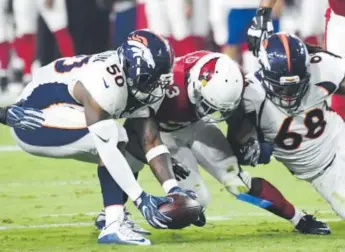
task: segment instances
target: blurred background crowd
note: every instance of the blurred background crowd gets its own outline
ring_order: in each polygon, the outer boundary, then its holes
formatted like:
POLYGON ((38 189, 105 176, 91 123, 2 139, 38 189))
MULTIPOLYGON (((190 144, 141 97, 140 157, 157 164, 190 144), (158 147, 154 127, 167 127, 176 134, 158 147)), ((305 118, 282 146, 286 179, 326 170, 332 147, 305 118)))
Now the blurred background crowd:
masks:
MULTIPOLYGON (((242 64, 245 72, 253 71, 257 66, 257 61, 247 49, 246 42, 246 32, 261 0, 0 0, 0 105, 14 98, 31 79, 32 70, 39 66, 44 65, 60 57, 66 57, 81 54, 93 54, 118 47, 132 29, 148 28, 169 38, 174 48, 176 56, 180 56, 196 50, 207 49, 224 52, 242 64)), ((323 45, 323 38, 326 22, 325 15, 328 11, 328 0, 280 0, 274 10, 274 23, 275 31, 282 30, 297 34, 309 43, 323 45)))

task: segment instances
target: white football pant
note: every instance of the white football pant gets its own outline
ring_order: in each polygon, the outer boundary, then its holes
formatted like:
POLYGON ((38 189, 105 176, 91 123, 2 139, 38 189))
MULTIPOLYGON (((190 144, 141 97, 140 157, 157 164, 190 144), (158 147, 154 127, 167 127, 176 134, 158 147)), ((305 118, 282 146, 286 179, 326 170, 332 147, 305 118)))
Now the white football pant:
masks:
POLYGON ((327 50, 338 55, 345 57, 345 17, 336 14, 332 11, 330 15, 330 16, 329 20, 326 20, 326 27, 325 36, 326 42, 325 40, 327 50))
MULTIPOLYGON (((339 146, 334 160, 328 169, 320 176, 311 181, 311 183, 317 192, 331 205, 333 209, 339 216, 345 220, 345 137, 343 134, 339 136, 339 146)), ((345 125, 343 131, 341 132, 345 132, 345 125)))
MULTIPOLYGON (((44 125, 48 128, 44 130, 50 131, 52 135, 56 134, 56 136, 62 138, 65 134, 59 130, 61 129, 79 134, 77 131, 84 131, 86 134, 80 133, 81 137, 64 145, 57 145, 51 140, 51 146, 35 145, 29 144, 22 140, 12 128, 12 134, 18 146, 26 152, 36 156, 67 159, 71 159, 98 164, 100 160, 97 149, 96 149, 93 138, 87 130, 84 112, 79 108, 70 104, 58 104, 55 106, 51 106, 43 110, 44 116, 46 119, 44 125)), ((128 139, 126 131, 122 125, 117 124, 119 135, 119 142, 128 142, 128 139)), ((39 144, 39 136, 37 136, 38 142, 39 144)), ((34 130, 31 134, 35 134, 34 130)))
POLYGON ((177 40, 182 40, 189 36, 198 36, 203 37, 207 36, 209 30, 208 15, 208 0, 193 0, 192 18, 188 19, 185 14, 185 0, 147 0, 145 4, 145 10, 149 29, 162 35, 167 37, 171 36, 177 40))
POLYGON ((65 0, 54 0, 53 6, 50 10, 44 6, 45 0, 13 0, 13 6, 14 18, 16 26, 16 34, 19 38, 25 34, 35 34, 37 30, 37 22, 38 14, 40 14, 44 20, 48 27, 51 32, 55 32, 62 29, 66 28, 68 24, 66 5, 65 0))

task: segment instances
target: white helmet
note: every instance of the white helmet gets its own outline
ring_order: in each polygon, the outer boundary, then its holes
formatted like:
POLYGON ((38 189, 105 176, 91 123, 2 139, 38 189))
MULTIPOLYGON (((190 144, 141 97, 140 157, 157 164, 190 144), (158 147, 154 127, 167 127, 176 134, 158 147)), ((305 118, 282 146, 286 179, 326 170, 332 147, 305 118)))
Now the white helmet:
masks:
POLYGON ((244 88, 244 78, 240 66, 226 55, 219 53, 211 53, 200 58, 196 64, 191 68, 188 83, 188 95, 191 102, 196 105, 197 112, 200 117, 211 116, 212 113, 212 122, 219 122, 227 119, 238 106, 240 102, 244 88))

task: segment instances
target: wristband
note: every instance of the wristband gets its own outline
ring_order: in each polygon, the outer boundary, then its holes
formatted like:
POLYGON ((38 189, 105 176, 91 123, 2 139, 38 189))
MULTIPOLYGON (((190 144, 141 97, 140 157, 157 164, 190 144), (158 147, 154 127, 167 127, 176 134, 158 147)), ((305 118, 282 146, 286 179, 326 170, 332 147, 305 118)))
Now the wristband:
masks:
POLYGON ((176 180, 174 179, 170 179, 166 181, 162 184, 162 186, 163 188, 166 193, 168 194, 171 189, 175 187, 178 187, 178 184, 176 180))
POLYGON ((162 154, 168 154, 170 153, 168 149, 165 145, 160 145, 156 146, 150 149, 146 154, 146 156, 145 154, 148 163, 153 159, 158 156, 162 154))

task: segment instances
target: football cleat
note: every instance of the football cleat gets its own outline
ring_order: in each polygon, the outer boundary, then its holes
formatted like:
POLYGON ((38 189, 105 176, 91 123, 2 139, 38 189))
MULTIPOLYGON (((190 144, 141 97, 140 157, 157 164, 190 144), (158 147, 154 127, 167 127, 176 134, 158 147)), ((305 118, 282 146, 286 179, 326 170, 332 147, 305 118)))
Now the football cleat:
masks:
POLYGON ((98 215, 95 220, 95 226, 98 230, 102 230, 105 226, 105 213, 104 208, 98 215))
POLYGON ((108 226, 104 228, 103 229, 100 234, 98 238, 98 243, 101 244, 112 244, 133 245, 151 245, 151 241, 147 239, 141 235, 132 231, 127 225, 125 225, 123 221, 114 221, 108 226))
POLYGON ((304 215, 299 222, 295 227, 295 231, 298 232, 305 234, 328 235, 329 234, 331 234, 331 230, 329 226, 327 224, 317 220, 313 215, 304 215))
MULTIPOLYGON (((148 231, 144 229, 135 223, 130 217, 131 214, 124 208, 124 224, 128 226, 130 228, 135 232, 139 234, 146 235, 151 235, 151 232, 148 231)), ((105 226, 105 213, 103 209, 100 214, 96 217, 95 222, 95 226, 98 230, 102 230, 105 226)))
POLYGON ((151 232, 147 230, 144 229, 135 223, 130 217, 131 213, 128 212, 126 208, 124 208, 124 224, 131 229, 132 229, 132 231, 142 235, 151 235, 151 232))

